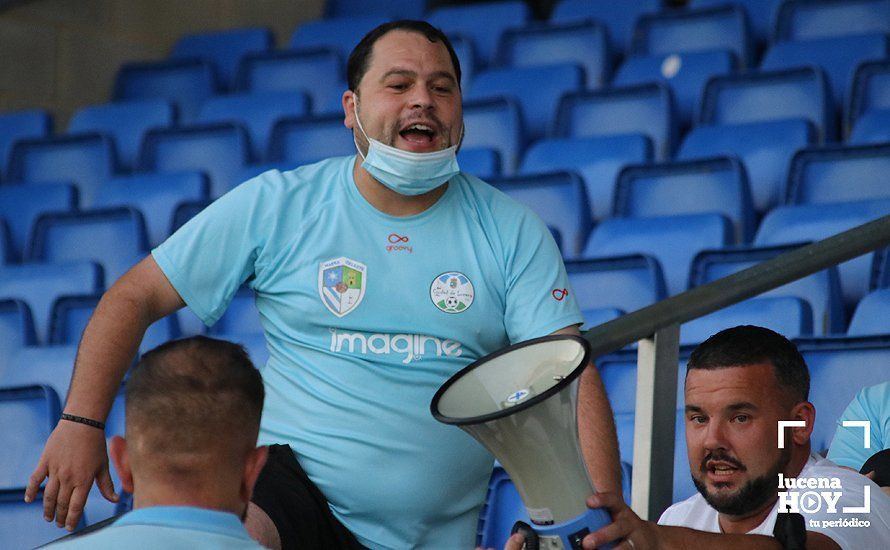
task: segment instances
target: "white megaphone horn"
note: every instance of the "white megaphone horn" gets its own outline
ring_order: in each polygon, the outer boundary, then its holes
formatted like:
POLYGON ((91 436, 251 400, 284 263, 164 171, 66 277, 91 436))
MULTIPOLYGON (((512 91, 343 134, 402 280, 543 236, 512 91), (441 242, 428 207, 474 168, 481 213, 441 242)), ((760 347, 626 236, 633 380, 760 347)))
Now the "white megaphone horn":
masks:
POLYGON ((577 421, 578 377, 588 364, 590 348, 587 340, 573 335, 553 335, 527 341, 507 347, 474 362, 450 378, 436 393, 431 404, 432 415, 441 422, 458 426, 478 440, 497 458, 513 481, 533 523, 532 528, 542 549, 580 549, 583 536, 611 523, 610 517, 604 509, 588 509, 586 500, 595 490, 587 472, 579 444, 577 421))

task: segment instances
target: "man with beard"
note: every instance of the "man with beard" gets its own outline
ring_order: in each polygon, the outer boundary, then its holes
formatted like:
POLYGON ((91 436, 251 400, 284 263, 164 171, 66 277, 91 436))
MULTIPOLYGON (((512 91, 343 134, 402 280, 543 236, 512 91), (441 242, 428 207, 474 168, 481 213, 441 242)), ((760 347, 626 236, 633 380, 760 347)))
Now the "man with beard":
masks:
POLYGON ((686 436, 691 473, 699 493, 666 509, 657 524, 641 520, 616 494, 599 493, 587 501, 591 507, 608 507, 614 522, 583 539, 584 549, 615 541, 621 549, 669 548, 776 549, 784 548, 831 549, 890 548, 890 501, 871 480, 810 452, 810 436, 815 418, 815 407, 808 401, 809 373, 803 358, 791 342, 769 329, 751 326, 740 326, 719 332, 700 345, 690 356, 685 384, 686 436), (773 537, 777 519, 786 512, 801 512, 806 531, 797 533, 805 545, 796 546, 773 537), (797 509, 786 509, 792 497, 811 491, 831 493, 830 500, 801 502, 797 509), (802 421, 806 425, 784 428, 784 449, 778 446, 778 421, 802 421), (860 507, 869 505, 869 512, 843 513, 844 507, 860 507), (789 493, 780 500, 779 492, 789 493))

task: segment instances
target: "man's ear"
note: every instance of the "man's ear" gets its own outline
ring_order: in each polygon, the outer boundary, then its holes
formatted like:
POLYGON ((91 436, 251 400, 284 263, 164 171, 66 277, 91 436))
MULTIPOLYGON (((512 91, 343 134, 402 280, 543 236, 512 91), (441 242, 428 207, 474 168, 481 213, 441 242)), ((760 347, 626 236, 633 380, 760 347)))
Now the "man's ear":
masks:
POLYGON ((355 93, 350 90, 346 90, 342 96, 341 101, 344 112, 344 126, 353 130, 356 126, 355 121, 355 93))
POLYGON ((240 490, 244 502, 248 502, 252 495, 253 489, 268 457, 268 446, 263 446, 252 449, 249 453, 245 462, 242 478, 242 482, 240 490))
POLYGON ((814 428, 816 416, 815 408, 812 403, 805 401, 799 403, 792 408, 791 413, 791 419, 796 420, 802 420, 806 423, 804 427, 795 427, 791 429, 793 443, 796 445, 804 445, 809 441, 814 428))
POLYGON ((133 494, 133 477, 126 440, 122 437, 118 436, 113 436, 109 443, 109 454, 120 478, 122 489, 133 494))

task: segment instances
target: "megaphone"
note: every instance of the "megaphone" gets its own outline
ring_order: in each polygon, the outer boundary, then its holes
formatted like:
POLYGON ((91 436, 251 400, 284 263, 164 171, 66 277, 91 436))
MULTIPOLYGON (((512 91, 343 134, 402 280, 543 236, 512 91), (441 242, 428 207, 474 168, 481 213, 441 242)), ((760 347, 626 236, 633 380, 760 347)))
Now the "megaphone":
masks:
POLYGON ((612 522, 609 515, 604 509, 588 509, 586 500, 595 490, 587 472, 579 444, 577 422, 578 378, 588 363, 590 350, 587 340, 573 335, 551 335, 512 345, 477 360, 448 379, 436 393, 431 404, 432 414, 438 421, 460 427, 484 445, 498 460, 512 479, 526 507, 541 548, 556 549, 580 549, 583 537, 612 522))

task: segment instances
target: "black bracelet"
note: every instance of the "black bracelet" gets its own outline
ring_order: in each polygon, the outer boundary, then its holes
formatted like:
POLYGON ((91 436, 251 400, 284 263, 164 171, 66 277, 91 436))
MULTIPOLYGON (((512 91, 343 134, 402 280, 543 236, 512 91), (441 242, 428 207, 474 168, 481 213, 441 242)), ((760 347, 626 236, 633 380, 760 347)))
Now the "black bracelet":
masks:
POLYGON ((105 423, 79 416, 71 415, 66 413, 62 413, 59 419, 84 424, 101 430, 105 430, 105 423))

